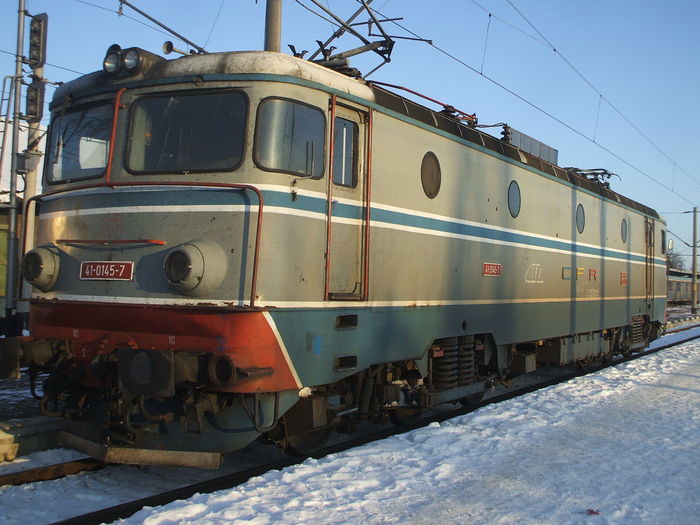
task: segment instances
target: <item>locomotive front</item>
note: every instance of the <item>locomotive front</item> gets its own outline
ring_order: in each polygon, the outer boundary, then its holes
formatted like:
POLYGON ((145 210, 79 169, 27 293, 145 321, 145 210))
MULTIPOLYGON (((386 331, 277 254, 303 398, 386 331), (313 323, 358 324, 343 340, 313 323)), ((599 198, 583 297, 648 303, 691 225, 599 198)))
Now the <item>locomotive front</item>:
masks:
MULTIPOLYGON (((170 61, 136 48, 122 50, 113 45, 105 58, 104 69, 62 86, 54 96, 46 160, 45 193, 36 199, 39 226, 35 247, 26 254, 21 265, 23 277, 34 286, 30 312, 30 337, 5 341, 3 352, 5 375, 16 374, 19 366, 29 366, 30 374, 49 373, 43 384, 42 411, 69 420, 64 442, 108 461, 217 466, 221 453, 238 449, 275 425, 281 414, 298 400, 299 380, 269 314, 256 306, 262 240, 263 192, 251 183, 253 172, 275 169, 280 155, 297 156, 297 152, 275 150, 270 134, 256 138, 256 166, 244 154, 253 144, 252 101, 266 98, 260 83, 218 77, 205 72, 268 67, 258 53, 191 56, 170 61)), ((269 99, 258 115, 259 126, 280 130, 295 117, 281 99, 269 99)), ((305 152, 299 170, 313 170, 313 152, 305 152)))

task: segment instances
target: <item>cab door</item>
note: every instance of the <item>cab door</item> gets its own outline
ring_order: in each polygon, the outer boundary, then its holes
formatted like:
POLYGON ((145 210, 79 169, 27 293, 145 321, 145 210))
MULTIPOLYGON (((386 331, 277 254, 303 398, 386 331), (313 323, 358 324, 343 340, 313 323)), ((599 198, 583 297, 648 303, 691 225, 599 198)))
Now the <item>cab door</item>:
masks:
POLYGON ((360 109, 340 104, 334 97, 331 101, 331 119, 329 143, 330 156, 328 186, 326 257, 326 276, 325 299, 355 301, 364 300, 366 293, 365 271, 367 263, 366 242, 368 233, 367 228, 368 211, 367 176, 369 160, 368 155, 368 113, 360 109))

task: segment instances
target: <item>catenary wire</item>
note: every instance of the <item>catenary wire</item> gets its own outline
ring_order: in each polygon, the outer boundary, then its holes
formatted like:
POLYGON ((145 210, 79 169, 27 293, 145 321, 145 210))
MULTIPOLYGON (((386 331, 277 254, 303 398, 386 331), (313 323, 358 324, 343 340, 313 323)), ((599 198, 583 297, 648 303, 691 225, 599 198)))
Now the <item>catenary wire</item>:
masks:
POLYGON ((525 16, 523 12, 516 7, 511 0, 505 0, 545 42, 552 50, 556 54, 604 101, 640 135, 670 162, 687 176, 694 182, 700 186, 700 182, 688 172, 682 168, 659 146, 634 123, 599 90, 557 49, 535 25, 525 16))
MULTIPOLYGON (((83 75, 85 73, 78 71, 65 67, 50 63, 47 62, 45 65, 48 66, 66 71, 74 73, 79 75, 83 75)), ((6 54, 15 57, 16 53, 0 49, 0 53, 6 54)))
POLYGON ((203 43, 202 48, 206 48, 207 44, 208 45, 214 30, 219 20, 222 10, 224 4, 224 0, 221 0, 215 19, 212 25, 204 44, 203 43))
MULTIPOLYGON (((449 52, 434 44, 434 42, 427 40, 397 21, 392 21, 392 23, 413 36, 425 42, 437 51, 442 54, 490 82, 524 103, 558 123, 573 133, 590 142, 616 159, 661 187, 680 198, 684 201, 695 206, 695 204, 685 196, 677 192, 671 187, 657 179, 599 142, 595 141, 583 132, 573 127, 528 99, 465 62, 449 52)), ((376 9, 373 10, 383 18, 388 18, 376 9)))

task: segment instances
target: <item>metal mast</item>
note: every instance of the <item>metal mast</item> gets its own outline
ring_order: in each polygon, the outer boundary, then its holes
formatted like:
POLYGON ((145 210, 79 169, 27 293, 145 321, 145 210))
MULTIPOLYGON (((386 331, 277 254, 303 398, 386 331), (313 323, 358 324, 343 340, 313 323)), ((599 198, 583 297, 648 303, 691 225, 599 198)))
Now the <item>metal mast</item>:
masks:
POLYGON ((693 207, 693 231, 692 254, 692 276, 691 299, 691 313, 693 314, 697 313, 697 242, 698 244, 697 235, 697 207, 693 207))
POLYGON ((14 91, 13 128, 11 152, 11 162, 8 225, 7 240, 7 265, 5 295, 5 319, 9 328, 16 306, 18 265, 18 249, 17 226, 18 213, 17 190, 17 153, 19 149, 19 124, 21 113, 21 100, 23 67, 25 19, 25 0, 18 0, 18 22, 15 75, 14 80, 14 91))
POLYGON ((269 51, 280 52, 281 48, 281 42, 282 6, 282 0, 267 0, 266 8, 265 39, 264 50, 269 51))

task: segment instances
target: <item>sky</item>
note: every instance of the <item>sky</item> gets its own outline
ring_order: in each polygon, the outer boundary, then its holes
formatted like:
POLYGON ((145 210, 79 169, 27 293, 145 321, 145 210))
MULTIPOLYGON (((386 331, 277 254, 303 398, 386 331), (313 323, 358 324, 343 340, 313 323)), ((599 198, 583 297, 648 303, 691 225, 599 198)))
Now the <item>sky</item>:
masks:
MULTIPOLYGON (((684 255, 689 268, 690 248, 683 244, 692 242, 692 214, 684 213, 700 205, 700 162, 694 152, 700 142, 700 69, 700 34, 696 26, 700 16, 700 3, 693 0, 588 0, 582 3, 553 0, 374 0, 372 7, 388 18, 403 17, 397 24, 386 22, 384 28, 391 36, 418 37, 433 41, 397 40, 390 62, 372 75, 372 79, 405 86, 479 117, 480 124, 505 123, 559 150, 559 165, 606 169, 619 175, 611 180, 612 189, 659 211, 676 237, 674 250, 684 255)), ((100 68, 106 49, 115 42, 123 47, 138 46, 159 54, 164 40, 173 40, 177 48, 186 49, 186 44, 160 30, 126 5, 119 16, 119 0, 27 0, 27 10, 34 15, 45 11, 49 16, 48 64, 44 75, 52 82, 67 81, 100 68)), ((265 0, 133 0, 133 4, 210 52, 262 49, 265 12, 265 0)), ((325 40, 335 28, 304 7, 319 11, 310 0, 283 0, 283 53, 290 43, 300 50, 316 51, 316 40, 325 40)), ((13 75, 17 28, 17 0, 1 0, 0 5, 0 72, 13 75)), ((359 4, 354 0, 322 0, 341 17, 349 17, 359 4)), ((373 53, 353 59, 351 64, 366 73, 380 63, 373 53)), ((336 45, 342 50, 358 46, 358 41, 346 37, 336 45)), ((55 89, 48 89, 47 101, 55 89)))

